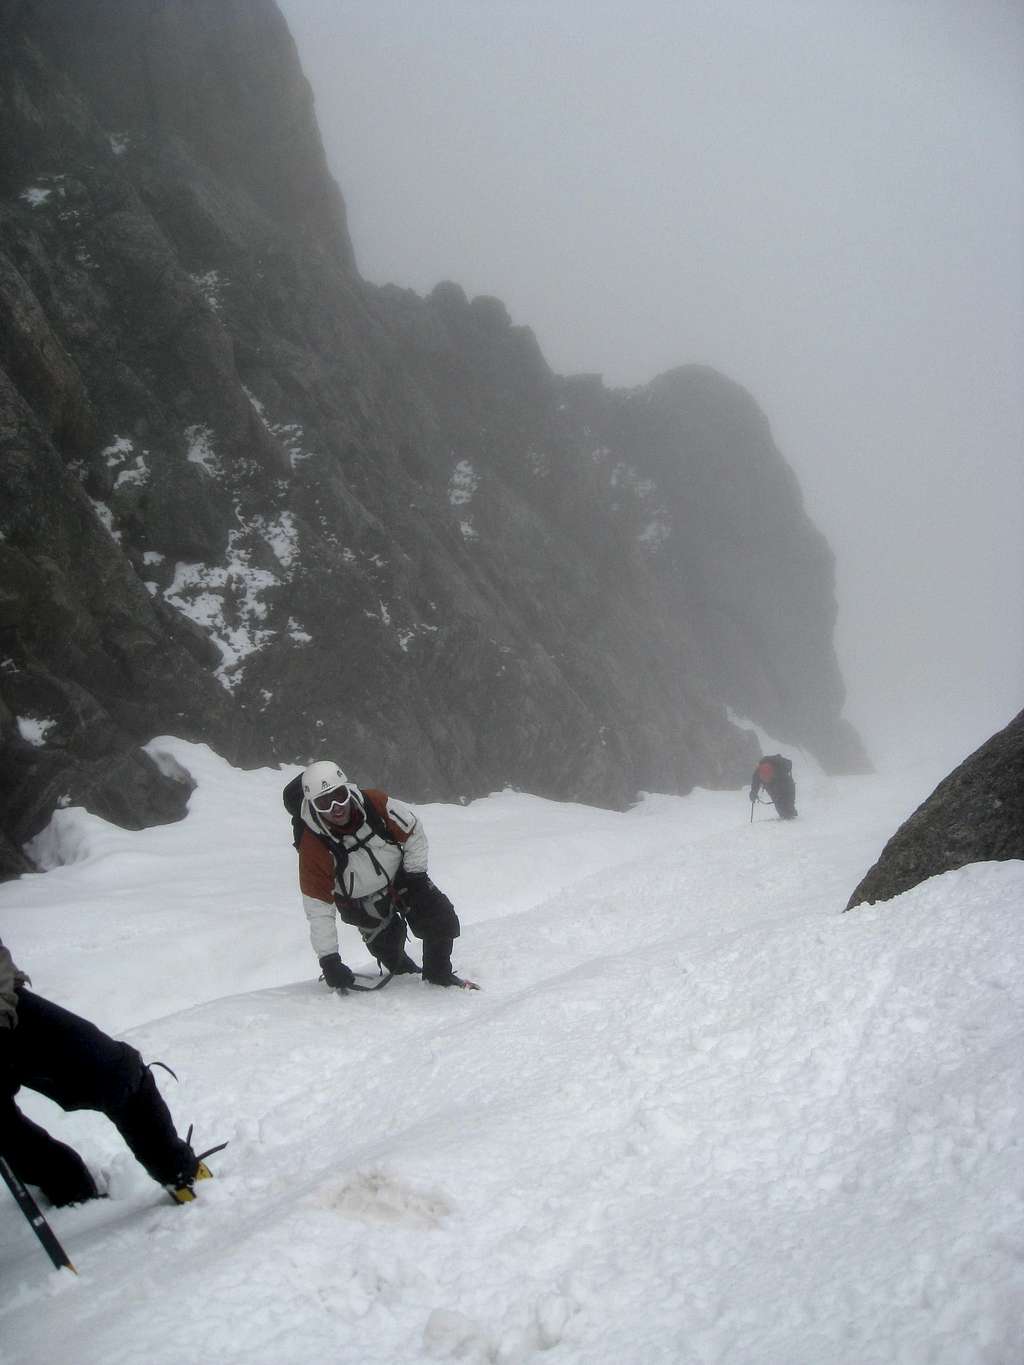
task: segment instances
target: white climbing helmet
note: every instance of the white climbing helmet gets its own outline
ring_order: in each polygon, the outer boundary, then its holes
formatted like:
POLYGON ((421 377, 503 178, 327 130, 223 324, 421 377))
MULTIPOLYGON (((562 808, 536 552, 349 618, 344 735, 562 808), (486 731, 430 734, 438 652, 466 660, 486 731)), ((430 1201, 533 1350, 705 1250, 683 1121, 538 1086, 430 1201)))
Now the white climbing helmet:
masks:
POLYGON ((302 789, 304 797, 311 803, 319 796, 348 785, 347 777, 337 764, 322 759, 307 766, 302 775, 302 789))

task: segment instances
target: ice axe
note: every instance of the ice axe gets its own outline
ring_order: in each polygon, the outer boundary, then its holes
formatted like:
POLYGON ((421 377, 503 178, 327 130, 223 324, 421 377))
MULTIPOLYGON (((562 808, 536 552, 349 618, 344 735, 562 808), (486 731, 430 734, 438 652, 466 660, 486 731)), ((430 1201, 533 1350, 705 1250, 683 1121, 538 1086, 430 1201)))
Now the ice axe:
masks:
POLYGON ((32 1195, 18 1175, 14 1172, 6 1159, 0 1156, 0 1174, 7 1185, 23 1214, 56 1268, 67 1268, 77 1275, 77 1270, 70 1260, 32 1195))

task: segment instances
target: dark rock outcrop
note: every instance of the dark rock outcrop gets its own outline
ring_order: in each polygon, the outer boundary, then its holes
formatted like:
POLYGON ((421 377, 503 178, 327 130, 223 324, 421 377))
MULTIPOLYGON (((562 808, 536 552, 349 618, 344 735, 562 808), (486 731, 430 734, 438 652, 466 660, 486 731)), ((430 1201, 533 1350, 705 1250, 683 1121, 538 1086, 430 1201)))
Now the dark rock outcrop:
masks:
POLYGON ((853 892, 846 909, 865 903, 889 900, 932 876, 978 861, 1024 859, 1024 711, 983 745, 947 777, 886 844, 880 857, 853 892))
POLYGON ((728 706, 842 772, 867 762, 842 713, 843 691, 831 641, 835 615, 832 554, 805 514, 796 482, 751 397, 714 372, 689 366, 628 392, 551 373, 530 330, 512 324, 502 304, 443 283, 428 297, 364 284, 355 267, 341 196, 326 170, 311 97, 284 21, 270 0, 12 0, 0 13, 0 574, 1 874, 19 869, 19 849, 64 798, 115 811, 96 783, 104 762, 133 793, 129 804, 142 823, 181 810, 181 787, 152 768, 137 746, 160 731, 208 741, 237 763, 268 763, 327 755, 412 799, 453 799, 513 785, 551 796, 624 806, 640 791, 743 784, 757 755, 754 735, 729 721, 728 706))

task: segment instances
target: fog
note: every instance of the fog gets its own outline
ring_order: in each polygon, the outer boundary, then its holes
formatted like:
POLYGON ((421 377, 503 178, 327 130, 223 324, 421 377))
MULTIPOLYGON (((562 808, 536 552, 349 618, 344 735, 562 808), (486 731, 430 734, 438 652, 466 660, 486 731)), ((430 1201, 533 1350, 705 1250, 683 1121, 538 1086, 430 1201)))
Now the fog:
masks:
POLYGON ((516 323, 530 326, 557 373, 599 372, 609 386, 635 386, 680 363, 712 364, 749 389, 769 417, 777 443, 799 476, 808 510, 837 554, 838 653, 849 696, 847 709, 880 767, 939 747, 953 759, 971 750, 1024 704, 1024 5, 1004 0, 501 0, 281 0, 312 84, 328 160, 345 196, 358 264, 365 279, 428 291, 442 278, 503 300, 516 323))

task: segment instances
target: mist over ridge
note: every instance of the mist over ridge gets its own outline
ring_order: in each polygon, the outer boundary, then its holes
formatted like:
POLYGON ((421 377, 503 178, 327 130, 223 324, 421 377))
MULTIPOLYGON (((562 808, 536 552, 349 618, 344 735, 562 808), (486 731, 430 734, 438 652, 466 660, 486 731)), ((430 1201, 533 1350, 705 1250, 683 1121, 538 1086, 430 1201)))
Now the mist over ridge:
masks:
POLYGON ((183 796, 155 779, 135 745, 157 730, 206 739, 248 763, 334 753, 413 798, 466 796, 509 784, 565 798, 622 805, 640 791, 741 784, 748 778, 756 741, 730 717, 748 717, 839 771, 864 766, 864 751, 842 716, 844 690, 832 643, 836 609, 832 553, 804 510, 796 481, 747 387, 704 364, 667 365, 658 380, 622 388, 551 370, 537 336, 496 299, 447 282, 424 294, 362 280, 349 239, 345 204, 327 176, 310 94, 280 12, 266 4, 168 6, 144 21, 137 7, 82 4, 76 22, 57 26, 46 8, 26 7, 5 22, 14 100, 3 112, 20 131, 3 161, 7 376, 5 470, 15 493, 2 542, 11 666, 2 676, 12 846, 60 800, 93 801, 121 820, 169 817, 183 796))
POLYGON ((1018 711, 1024 696, 1024 129, 1024 11, 989 0, 966 8, 953 0, 850 6, 843 1, 679 5, 663 1, 499 5, 440 0, 428 10, 396 0, 340 11, 317 0, 282 0, 313 88, 329 163, 345 188, 357 260, 365 277, 429 292, 439 278, 503 299, 515 321, 530 325, 555 371, 600 373, 610 386, 637 386, 684 362, 711 365, 744 385, 766 412, 779 447, 798 474, 809 513, 837 554, 837 647, 853 719, 881 765, 942 753, 957 762, 1018 711))

